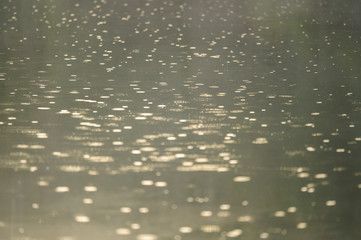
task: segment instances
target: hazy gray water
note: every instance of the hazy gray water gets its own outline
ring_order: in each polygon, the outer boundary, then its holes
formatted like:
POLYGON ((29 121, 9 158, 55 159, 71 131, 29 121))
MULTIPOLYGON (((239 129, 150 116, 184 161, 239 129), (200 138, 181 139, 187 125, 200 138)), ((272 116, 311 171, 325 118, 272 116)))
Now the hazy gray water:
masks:
POLYGON ((352 240, 361 238, 361 117, 361 55, 361 10, 359 1, 278 1, 274 0, 238 1, 133 1, 8 0, 0 2, 0 191, 0 239, 62 240, 129 239, 145 240, 182 239, 271 239, 352 240))

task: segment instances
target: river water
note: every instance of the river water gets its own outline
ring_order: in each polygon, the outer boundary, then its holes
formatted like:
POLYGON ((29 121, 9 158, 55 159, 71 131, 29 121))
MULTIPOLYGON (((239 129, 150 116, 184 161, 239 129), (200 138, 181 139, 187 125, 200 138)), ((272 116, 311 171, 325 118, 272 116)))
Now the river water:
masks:
POLYGON ((93 0, 3 0, 0 7, 0 240, 94 240, 98 239, 175 240, 237 239, 348 240, 361 239, 361 43, 361 10, 359 1, 267 0, 176 0, 93 0))

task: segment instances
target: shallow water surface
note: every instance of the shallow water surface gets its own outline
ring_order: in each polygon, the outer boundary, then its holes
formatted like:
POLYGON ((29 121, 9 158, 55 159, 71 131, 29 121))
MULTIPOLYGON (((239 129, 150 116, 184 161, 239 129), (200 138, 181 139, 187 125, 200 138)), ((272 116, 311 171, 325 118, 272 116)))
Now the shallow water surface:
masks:
POLYGON ((239 239, 348 240, 361 239, 361 83, 361 12, 358 1, 266 0, 225 1, 195 0, 166 1, 64 0, 5 0, 0 3, 0 240, 84 240, 107 239, 166 240, 239 239))

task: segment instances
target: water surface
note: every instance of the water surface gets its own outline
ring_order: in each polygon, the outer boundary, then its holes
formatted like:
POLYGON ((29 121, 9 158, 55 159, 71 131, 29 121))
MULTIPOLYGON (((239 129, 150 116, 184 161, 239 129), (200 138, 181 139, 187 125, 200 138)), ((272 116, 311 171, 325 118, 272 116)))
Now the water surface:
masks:
POLYGON ((58 240, 133 239, 139 240, 266 239, 352 240, 361 238, 361 149, 361 99, 361 55, 361 12, 358 1, 285 1, 281 0, 171 1, 121 1, 109 0, 82 1, 9 0, 0 2, 0 191, 0 239, 58 240))

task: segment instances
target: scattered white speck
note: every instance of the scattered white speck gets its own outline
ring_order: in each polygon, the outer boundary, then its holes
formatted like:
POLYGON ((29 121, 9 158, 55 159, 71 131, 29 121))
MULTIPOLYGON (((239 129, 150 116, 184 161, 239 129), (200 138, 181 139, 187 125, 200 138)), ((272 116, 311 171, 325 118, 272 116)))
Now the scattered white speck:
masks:
POLYGON ((300 178, 305 178, 309 177, 310 174, 306 172, 301 172, 296 175, 300 178))
POLYGON ((183 226, 185 227, 180 227, 179 230, 179 232, 184 233, 191 233, 192 232, 192 228, 191 227, 183 226))
POLYGON ((151 234, 141 234, 137 236, 137 240, 155 240, 159 238, 155 235, 151 234))
POLYGON ((116 229, 116 234, 119 235, 130 235, 131 233, 130 229, 126 228, 120 228, 116 229))
POLYGON ((226 236, 230 238, 234 238, 239 236, 241 235, 243 231, 240 229, 235 229, 226 233, 228 234, 226 236))
POLYGON ((211 233, 218 232, 220 231, 220 227, 217 225, 203 225, 201 226, 201 230, 202 232, 211 233))
POLYGON ((59 186, 55 188, 55 192, 64 193, 65 192, 69 192, 69 187, 65 186, 59 186))
POLYGON ((153 185, 154 182, 151 180, 143 180, 142 179, 141 184, 145 186, 149 186, 153 185))
POLYGON ((297 224, 297 228, 299 229, 303 229, 307 228, 307 223, 305 222, 301 222, 297 224))
POLYGON ((128 213, 132 212, 132 209, 128 207, 121 207, 120 210, 120 212, 124 213, 128 213))
POLYGON ((112 108, 113 111, 122 111, 126 109, 123 108, 112 108))
POLYGON ((76 222, 85 223, 90 222, 90 218, 88 216, 82 215, 77 215, 75 216, 75 220, 76 222))
POLYGON ((121 141, 114 141, 111 143, 115 146, 119 146, 125 144, 121 141))
POLYGON ((230 205, 228 204, 222 204, 222 206, 221 204, 219 208, 222 210, 229 210, 230 209, 230 205))
POLYGON ((84 198, 83 201, 84 204, 93 204, 93 200, 90 198, 84 198))
POLYGON ((326 202, 326 206, 335 206, 336 205, 336 201, 334 200, 329 200, 327 201, 326 202))
POLYGON ((139 212, 142 213, 148 213, 149 211, 149 209, 145 207, 141 207, 143 208, 139 208, 139 212))
POLYGON ((233 181, 236 182, 248 182, 252 179, 248 176, 238 176, 234 178, 233 181))
POLYGON ((203 217, 209 217, 213 215, 213 212, 211 211, 203 211, 199 214, 203 217))
POLYGON ((254 219, 250 216, 247 215, 243 216, 238 217, 237 221, 238 220, 240 222, 252 222, 253 220, 254 219))
POLYGON ((313 147, 307 147, 306 150, 310 152, 314 152, 316 149, 313 147))
POLYGON ((295 207, 289 207, 287 211, 290 213, 295 213, 297 210, 297 208, 295 207))
POLYGON ((265 233, 261 233, 260 236, 261 239, 265 239, 269 238, 269 233, 263 232, 265 233))
POLYGON ((162 181, 157 181, 159 182, 155 182, 155 186, 158 187, 166 187, 167 185, 167 183, 162 181))
POLYGON ((257 138, 251 142, 254 144, 267 144, 268 142, 266 138, 257 138))
POLYGON ((85 186, 84 189, 84 191, 89 192, 96 192, 97 191, 97 187, 93 186, 85 186))
POLYGON ((283 211, 278 211, 274 213, 274 216, 277 217, 285 217, 286 213, 283 211))
POLYGON ((320 174, 316 174, 315 177, 317 179, 322 179, 327 178, 327 174, 323 173, 318 173, 320 174))
POLYGON ((41 180, 37 182, 38 186, 49 186, 49 182, 42 180, 41 180))

